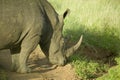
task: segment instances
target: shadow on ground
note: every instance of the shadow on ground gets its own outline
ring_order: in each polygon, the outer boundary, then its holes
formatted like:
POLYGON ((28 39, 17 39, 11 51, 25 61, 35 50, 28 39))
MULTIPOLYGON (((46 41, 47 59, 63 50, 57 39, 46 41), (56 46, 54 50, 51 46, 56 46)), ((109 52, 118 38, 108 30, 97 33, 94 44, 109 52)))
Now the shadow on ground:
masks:
POLYGON ((83 36, 83 40, 82 45, 79 50, 78 53, 82 51, 82 55, 84 55, 88 57, 89 58, 97 60, 102 60, 106 63, 109 63, 111 66, 116 64, 116 61, 114 60, 115 56, 117 56, 120 49, 119 43, 120 45, 120 38, 119 40, 118 36, 115 35, 116 31, 116 30, 117 29, 113 28, 108 27, 110 26, 104 27, 103 31, 96 30, 98 29, 96 28, 90 29, 90 30, 85 28, 88 26, 82 25, 77 25, 81 27, 73 29, 67 29, 64 31, 65 37, 69 39, 70 38, 74 41, 70 42, 72 41, 69 41, 65 44, 68 44, 68 47, 74 44, 74 42, 78 42, 74 40, 79 40, 79 38, 82 34, 83 36))

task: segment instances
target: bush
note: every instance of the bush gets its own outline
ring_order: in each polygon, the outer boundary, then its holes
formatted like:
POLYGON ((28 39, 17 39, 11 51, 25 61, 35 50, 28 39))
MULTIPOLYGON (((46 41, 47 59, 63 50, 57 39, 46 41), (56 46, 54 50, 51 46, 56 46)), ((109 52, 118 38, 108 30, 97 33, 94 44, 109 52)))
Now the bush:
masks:
POLYGON ((92 79, 97 78, 97 77, 102 75, 103 73, 107 72, 107 71, 109 67, 108 65, 105 65, 101 63, 95 62, 97 61, 90 60, 87 58, 81 55, 76 55, 72 56, 70 60, 72 60, 72 64, 74 67, 77 75, 81 77, 79 78, 86 79, 84 80, 88 79, 92 79))

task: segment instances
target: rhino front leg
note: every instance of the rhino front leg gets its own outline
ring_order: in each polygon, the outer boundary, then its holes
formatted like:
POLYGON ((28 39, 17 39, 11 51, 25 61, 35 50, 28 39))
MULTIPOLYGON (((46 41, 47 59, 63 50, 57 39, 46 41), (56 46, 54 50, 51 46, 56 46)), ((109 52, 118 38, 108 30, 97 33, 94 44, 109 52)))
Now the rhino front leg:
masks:
POLYGON ((36 37, 26 38, 24 39, 21 45, 21 49, 19 57, 19 65, 20 65, 18 69, 17 68, 17 72, 22 73, 26 73, 31 72, 31 70, 28 66, 27 68, 27 61, 30 54, 37 46, 39 41, 39 37, 38 36, 34 36, 36 37))
POLYGON ((20 66, 19 63, 19 59, 20 47, 13 47, 10 49, 12 56, 12 71, 16 71, 19 67, 20 66))
POLYGON ((20 65, 19 64, 19 54, 12 54, 12 71, 16 71, 18 69, 20 65))

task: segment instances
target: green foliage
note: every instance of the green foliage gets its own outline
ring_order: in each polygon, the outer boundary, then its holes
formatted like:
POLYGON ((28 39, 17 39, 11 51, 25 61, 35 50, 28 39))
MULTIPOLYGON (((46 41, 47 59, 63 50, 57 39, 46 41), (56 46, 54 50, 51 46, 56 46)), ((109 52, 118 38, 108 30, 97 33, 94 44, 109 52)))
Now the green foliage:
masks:
POLYGON ((96 62, 92 60, 90 60, 83 56, 79 55, 76 55, 71 57, 72 63, 75 68, 75 70, 77 74, 78 75, 83 79, 92 79, 96 78, 101 75, 108 70, 109 67, 106 65, 99 63, 96 62))
POLYGON ((7 76, 5 72, 4 71, 0 69, 0 80, 7 80, 7 76))
POLYGON ((118 64, 119 65, 115 66, 110 69, 109 68, 108 74, 104 75, 103 76, 98 78, 97 80, 119 80, 120 78, 120 57, 117 57, 116 60, 118 64))
POLYGON ((98 80, 119 80, 120 78, 120 71, 119 73, 120 69, 120 66, 118 66, 120 65, 116 66, 110 69, 108 73, 108 74, 105 75, 97 79, 98 80))

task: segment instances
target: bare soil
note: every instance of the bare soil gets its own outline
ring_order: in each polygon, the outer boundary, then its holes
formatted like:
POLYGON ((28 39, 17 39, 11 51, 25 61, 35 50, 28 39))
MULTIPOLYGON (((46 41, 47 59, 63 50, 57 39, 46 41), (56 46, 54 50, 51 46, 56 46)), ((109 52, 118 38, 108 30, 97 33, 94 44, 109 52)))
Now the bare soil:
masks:
MULTIPOLYGON (((63 66, 60 67, 60 66, 51 65, 45 56, 42 52, 38 46, 35 51, 33 51, 29 58, 28 62, 28 66, 32 69, 32 72, 31 73, 23 74, 18 73, 14 72, 8 71, 9 70, 11 65, 11 60, 10 53, 7 49, 7 51, 0 51, 0 65, 4 66, 4 68, 8 69, 7 72, 8 80, 80 80, 76 75, 73 67, 68 63, 67 65, 63 66)), ((92 47, 88 46, 83 46, 85 47, 81 47, 80 51, 84 51, 81 53, 86 56, 89 56, 87 57, 93 59, 97 60, 101 60, 106 63, 112 66, 116 64, 116 63, 113 58, 112 52, 102 49, 92 47)), ((69 43, 71 44, 70 46, 74 43, 69 43)))
MULTIPOLYGON (((68 64, 64 66, 59 67, 54 65, 51 65, 47 59, 44 55, 40 50, 38 46, 37 48, 30 56, 28 62, 29 67, 33 70, 32 71, 31 73, 23 74, 18 73, 9 71, 7 71, 8 79, 9 80, 79 80, 75 74, 74 69, 70 64, 68 64)), ((8 62, 10 66, 11 61, 10 63, 7 57, 6 61, 4 58, 5 63, 7 63, 7 64, 3 65, 8 67, 8 62)))

